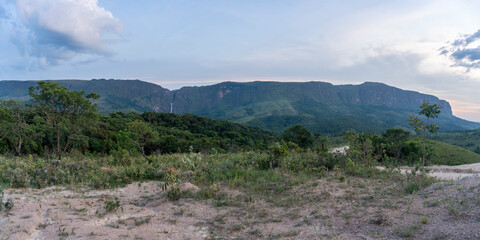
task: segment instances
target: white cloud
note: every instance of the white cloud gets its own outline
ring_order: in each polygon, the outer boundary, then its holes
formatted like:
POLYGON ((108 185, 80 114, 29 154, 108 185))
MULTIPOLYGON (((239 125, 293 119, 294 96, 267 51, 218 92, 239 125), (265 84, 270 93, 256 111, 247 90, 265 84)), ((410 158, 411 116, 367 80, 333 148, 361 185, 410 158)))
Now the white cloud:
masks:
POLYGON ((16 5, 17 17, 16 22, 24 28, 17 28, 17 33, 12 33, 12 39, 15 43, 21 52, 25 52, 30 57, 36 58, 41 66, 55 65, 71 59, 80 54, 108 55, 112 52, 106 47, 109 41, 108 37, 117 36, 121 34, 123 26, 121 22, 114 17, 112 13, 99 6, 97 0, 17 0, 16 5))

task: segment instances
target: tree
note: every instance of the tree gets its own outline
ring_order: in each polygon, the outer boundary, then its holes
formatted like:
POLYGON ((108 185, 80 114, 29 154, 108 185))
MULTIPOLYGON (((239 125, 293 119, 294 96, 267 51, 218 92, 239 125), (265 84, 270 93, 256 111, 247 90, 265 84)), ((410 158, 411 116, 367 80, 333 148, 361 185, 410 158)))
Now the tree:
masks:
POLYGON ((320 135, 322 134, 314 134, 315 140, 317 146, 319 151, 322 152, 327 152, 328 150, 328 138, 325 136, 320 135))
POLYGON ((369 160, 370 160, 373 152, 373 144, 371 134, 361 133, 357 136, 356 143, 357 143, 355 147, 359 149, 361 154, 360 156, 364 161, 369 160))
POLYGON ((36 86, 29 87, 29 92, 32 102, 32 107, 37 110, 45 119, 45 121, 53 128, 56 144, 55 151, 60 155, 71 147, 72 143, 81 131, 83 127, 88 126, 95 117, 97 112, 96 105, 90 101, 101 97, 95 93, 91 93, 85 96, 85 91, 69 91, 66 87, 54 82, 39 81, 36 86))
POLYGON ((474 150, 474 152, 480 154, 480 148, 478 145, 474 150))
POLYGON ((3 152, 8 150, 9 148, 7 136, 10 134, 10 130, 11 122, 9 116, 8 109, 7 109, 1 105, 0 106, 0 153, 4 153, 3 152))
POLYGON ((392 129, 387 129, 385 133, 383 133, 383 137, 385 141, 386 147, 388 152, 392 153, 397 160, 399 160, 402 152, 402 149, 406 143, 410 138, 410 132, 404 130, 399 128, 390 128, 392 129))
POLYGON ((158 132, 154 131, 146 122, 139 120, 135 120, 129 124, 129 131, 135 134, 137 141, 138 147, 143 156, 146 156, 145 151, 145 146, 148 144, 152 143, 158 139, 158 132))
POLYGON ((26 116, 27 110, 22 102, 11 100, 6 101, 0 101, 0 104, 4 109, 1 111, 3 126, 2 126, 4 138, 8 134, 14 146, 15 152, 18 156, 21 154, 24 141, 27 136, 27 131, 29 130, 29 126, 26 121, 26 116))
POLYGON ((431 105, 427 100, 424 100, 422 105, 420 107, 420 111, 418 116, 414 114, 410 115, 409 121, 409 125, 412 126, 417 134, 420 134, 422 141, 422 166, 425 166, 426 152, 426 137, 430 134, 436 133, 440 128, 439 126, 431 122, 434 119, 438 118, 441 111, 442 106, 435 104, 431 105), (421 120, 419 116, 422 115, 426 118, 426 121, 421 120))
POLYGON ((286 141, 287 142, 292 142, 297 144, 301 147, 304 148, 309 147, 313 144, 314 140, 314 138, 310 131, 309 131, 304 127, 300 125, 296 125, 286 130, 282 133, 282 139, 286 141))

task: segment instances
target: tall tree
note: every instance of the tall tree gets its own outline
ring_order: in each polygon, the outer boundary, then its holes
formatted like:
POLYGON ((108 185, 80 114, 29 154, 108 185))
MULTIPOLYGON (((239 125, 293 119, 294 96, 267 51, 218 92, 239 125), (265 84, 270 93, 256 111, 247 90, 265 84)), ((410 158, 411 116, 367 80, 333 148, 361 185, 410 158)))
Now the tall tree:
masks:
POLYGON ((309 131, 304 127, 300 125, 296 125, 286 130, 282 133, 282 139, 286 141, 286 142, 290 141, 297 144, 301 147, 304 148, 309 147, 313 144, 314 140, 314 138, 310 131, 309 131))
POLYGON ((422 141, 422 165, 425 166, 426 152, 426 137, 430 134, 436 133, 441 128, 432 122, 432 120, 437 118, 441 112, 442 105, 435 104, 431 104, 425 99, 420 107, 421 111, 420 109, 419 115, 412 114, 409 119, 409 125, 412 126, 417 133, 420 134, 422 141), (423 120, 418 116, 421 115, 425 117, 426 121, 423 120))
POLYGON ((146 145, 155 141, 158 139, 158 132, 154 131, 150 126, 150 125, 143 121, 139 120, 134 120, 136 121, 131 122, 128 127, 131 132, 135 134, 137 141, 138 147, 143 156, 146 156, 145 151, 145 147, 146 145))
POLYGON ((402 154, 402 149, 406 143, 410 138, 410 132, 399 128, 390 128, 392 129, 387 129, 383 134, 383 138, 384 138, 387 150, 388 151, 394 155, 395 159, 400 160, 401 152, 402 154))
POLYGON ((317 146, 318 150, 322 152, 327 152, 328 150, 328 137, 324 136, 323 136, 320 134, 314 134, 315 141, 317 146))
POLYGON ((7 109, 1 105, 0 106, 0 144, 1 144, 0 148, 0 152, 2 152, 8 150, 9 148, 8 144, 6 140, 7 136, 11 133, 9 133, 11 124, 9 116, 8 109, 7 109))
POLYGON ((90 101, 101 97, 95 93, 91 93, 85 96, 85 91, 69 91, 66 87, 54 82, 39 81, 37 85, 29 87, 29 94, 32 100, 32 106, 36 109, 44 116, 47 123, 53 128, 56 144, 55 151, 60 155, 68 150, 77 136, 81 131, 83 127, 90 123, 95 117, 97 110, 96 105, 90 101))
POLYGON ((4 123, 2 127, 4 131, 4 135, 7 133, 10 136, 5 136, 10 138, 14 147, 16 155, 20 155, 22 151, 22 147, 24 143, 25 138, 27 138, 27 131, 29 130, 29 126, 26 120, 26 114, 28 110, 25 107, 23 102, 17 101, 10 100, 6 101, 0 101, 0 105, 4 107, 4 110, 1 112, 4 123))

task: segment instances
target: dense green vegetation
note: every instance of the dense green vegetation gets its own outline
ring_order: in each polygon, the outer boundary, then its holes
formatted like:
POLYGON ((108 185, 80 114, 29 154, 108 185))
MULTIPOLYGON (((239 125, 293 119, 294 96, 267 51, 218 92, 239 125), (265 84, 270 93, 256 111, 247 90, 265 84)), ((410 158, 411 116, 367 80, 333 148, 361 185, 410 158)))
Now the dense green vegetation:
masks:
MULTIPOLYGON (((310 150, 293 149, 281 144, 279 148, 272 148, 266 152, 218 153, 212 154, 192 153, 153 155, 146 158, 141 156, 131 157, 126 161, 119 163, 113 155, 102 157, 90 157, 78 156, 64 157, 60 160, 31 157, 0 157, 0 182, 3 186, 18 188, 29 187, 40 188, 55 185, 68 185, 74 187, 111 188, 125 185, 135 181, 163 181, 167 192, 170 188, 183 181, 189 181, 203 188, 197 196, 201 198, 218 198, 217 194, 219 185, 238 188, 253 195, 266 195, 274 198, 284 191, 311 178, 321 177, 329 173, 343 181, 346 177, 353 176, 369 178, 398 178, 398 184, 406 189, 412 184, 422 186, 432 181, 420 175, 405 177, 397 173, 379 170, 370 166, 363 160, 352 162, 349 156, 318 152, 310 150)), ((170 193, 173 198, 178 198, 181 193, 174 190, 170 193)))
POLYGON ((225 121, 220 121, 188 114, 183 115, 147 112, 142 114, 132 113, 114 113, 104 116, 97 113, 96 106, 92 100, 97 99, 98 95, 91 93, 85 96, 85 92, 69 91, 65 87, 53 82, 40 82, 37 86, 30 89, 31 103, 26 105, 21 102, 5 101, 0 105, 0 153, 6 154, 25 155, 30 154, 60 157, 66 153, 74 153, 103 155, 110 154, 125 156, 139 154, 146 156, 155 153, 161 153, 213 151, 233 151, 255 149, 266 149, 271 142, 276 139, 274 135, 260 129, 232 123, 225 121))
POLYGON ((314 142, 314 138, 313 136, 307 129, 300 125, 296 125, 284 131, 281 136, 284 141, 289 142, 293 142, 299 145, 300 147, 305 148, 310 147, 312 146, 314 142))
MULTIPOLYGON (((142 114, 132 113, 127 114, 121 113, 112 113, 106 116, 96 115, 90 125, 86 126, 71 139, 71 144, 62 148, 69 152, 77 151, 83 154, 87 153, 104 155, 109 154, 138 154, 149 155, 156 152, 161 153, 212 151, 233 151, 253 149, 265 149, 275 139, 274 135, 260 129, 232 123, 225 121, 220 121, 188 114, 181 115, 165 113, 146 113, 142 114)), ((7 126, 1 130, 5 133, 1 139, 0 153, 13 153, 17 155, 33 154, 42 155, 57 154, 54 129, 44 128, 44 120, 40 116, 30 113, 26 115, 25 124, 29 135, 23 135, 23 147, 20 152, 12 151, 18 142, 17 136, 6 133, 12 129, 7 126)), ((68 141, 67 136, 61 139, 61 145, 68 141)), ((15 123, 5 121, 3 125, 11 125, 15 123)))
MULTIPOLYGON (((224 152, 252 150, 265 150, 279 139, 275 135, 257 128, 186 114, 182 115, 163 113, 113 113, 103 116, 97 113, 95 101, 99 96, 93 93, 70 91, 65 87, 54 82, 40 82, 29 90, 31 99, 29 104, 13 101, 3 101, 0 107, 0 153, 20 155, 55 156, 59 158, 65 154, 76 154, 113 155, 119 161, 126 161, 130 156, 139 155, 147 156, 157 153, 207 152, 224 152)), ((359 133, 348 131, 343 139, 351 146, 352 159, 369 159, 379 162, 389 162, 394 161, 405 164, 414 164, 426 149, 419 150, 419 140, 411 136, 410 132, 398 128, 386 130, 382 135, 359 133)), ((338 141, 338 137, 331 140, 319 134, 312 135, 307 129, 300 125, 296 125, 284 131, 280 136, 286 144, 290 142, 302 149, 310 148, 322 152, 327 151, 329 143, 335 145, 338 141)), ((413 118, 421 125, 416 126, 423 142, 429 128, 439 129, 430 123, 424 123, 420 118, 413 118)), ((475 158, 469 157, 465 162, 473 162, 475 158)), ((437 153, 437 160, 442 157, 442 153, 437 153)), ((440 112, 436 109, 436 116, 440 112)), ((435 104, 430 106, 440 107, 435 104)))
MULTIPOLYGON (((346 133, 349 140, 349 145, 351 149, 348 154, 352 159, 362 159, 373 164, 379 164, 393 166, 408 165, 412 166, 422 164, 423 152, 423 140, 410 135, 410 133, 401 129, 389 129, 381 135, 375 134, 359 134, 351 131, 346 133)), ((480 162, 480 154, 475 153, 466 149, 446 143, 433 140, 426 140, 425 145, 425 165, 455 165, 475 163, 480 162)))
MULTIPOLYGON (((417 112, 418 106, 425 100, 443 107, 442 114, 435 122, 441 126, 440 132, 480 128, 480 124, 453 117, 449 103, 433 96, 404 90, 378 83, 366 83, 358 85, 334 85, 323 82, 290 83, 268 82, 255 82, 243 83, 227 82, 201 87, 186 87, 171 91, 154 84, 136 80, 132 81, 96 79, 90 81, 72 80, 55 81, 71 90, 100 93, 100 99, 95 101, 101 114, 116 112, 172 112, 180 114, 187 113, 259 127, 279 134, 291 126, 302 125, 314 133, 329 134, 337 134, 347 129, 354 129, 359 132, 373 132, 380 133, 389 128, 408 128, 408 116, 417 112)), ((28 88, 32 85, 37 85, 36 81, 0 81, 0 99, 29 100, 28 88)))
POLYGON ((480 154, 480 128, 475 130, 461 131, 446 132, 438 133, 431 137, 431 139, 447 143, 461 147, 467 149, 476 153, 480 154))
MULTIPOLYGON (((392 166, 403 165, 416 165, 424 155, 427 164, 459 164, 479 161, 478 155, 447 144, 440 145, 433 141, 428 141, 423 152, 422 140, 399 128, 386 130, 383 134, 358 133, 354 130, 346 131, 343 137, 350 147, 346 154, 336 154, 328 152, 328 144, 342 142, 336 137, 329 141, 328 137, 312 133, 302 126, 296 125, 284 131, 280 138, 261 129, 187 114, 182 115, 162 113, 114 113, 104 116, 97 114, 94 100, 98 98, 96 94, 72 91, 52 82, 42 82, 30 89, 31 101, 28 105, 13 101, 3 101, 0 108, 0 152, 7 156, 0 157, 0 185, 11 187, 32 187, 39 188, 55 185, 78 185, 96 188, 108 188, 125 185, 134 181, 161 180, 169 198, 176 199, 180 197, 179 183, 185 179, 201 186, 213 186, 221 184, 236 188, 241 188, 256 194, 268 192, 274 194, 284 191, 312 176, 318 177, 328 173, 340 174, 340 179, 350 176, 382 178, 396 176, 404 184, 405 192, 411 193, 432 182, 422 175, 402 177, 390 172, 380 171, 373 167, 379 164, 392 166)), ((199 192, 199 197, 212 198, 216 196, 215 187, 209 187, 199 192)))
POLYGON ((435 104, 430 104, 427 100, 420 106, 418 115, 414 114, 410 115, 409 124, 417 135, 411 136, 411 132, 398 128, 387 129, 382 135, 372 134, 356 134, 354 130, 346 132, 346 137, 349 141, 350 150, 349 154, 354 155, 355 159, 369 159, 369 161, 378 162, 389 165, 391 164, 395 165, 402 164, 414 165, 419 164, 419 158, 422 166, 433 164, 446 165, 456 165, 480 162, 480 155, 466 149, 440 142, 426 139, 437 132, 441 127, 432 121, 440 116, 442 106, 435 104))
POLYGON ((429 147, 430 157, 430 164, 443 165, 456 165, 465 164, 476 163, 480 162, 480 154, 476 153, 464 148, 446 143, 432 140, 427 141, 427 146, 429 147))

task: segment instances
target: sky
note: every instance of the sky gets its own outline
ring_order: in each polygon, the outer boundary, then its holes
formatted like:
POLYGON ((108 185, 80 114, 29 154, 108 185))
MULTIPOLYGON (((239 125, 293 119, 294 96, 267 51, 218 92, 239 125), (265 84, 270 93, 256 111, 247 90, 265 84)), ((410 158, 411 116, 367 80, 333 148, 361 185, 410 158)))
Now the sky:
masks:
POLYGON ((480 122, 480 13, 480 1, 462 0, 426 0, 422 1, 404 0, 352 0, 348 1, 296 0, 189 0, 15 0, 0 0, 0 80, 85 79, 138 79, 154 83, 170 89, 177 89, 183 86, 200 86, 226 81, 324 81, 336 84, 358 84, 368 81, 385 83, 392 86, 434 95, 451 103, 455 115, 470 120, 480 122))

